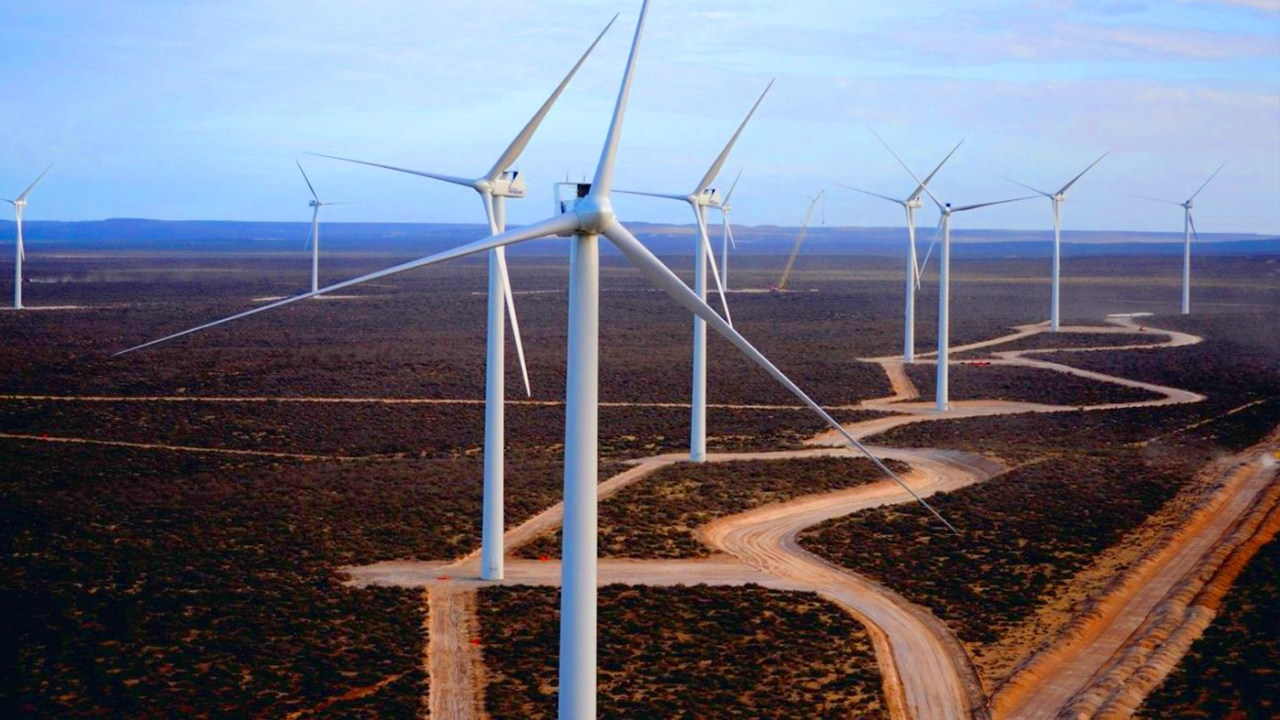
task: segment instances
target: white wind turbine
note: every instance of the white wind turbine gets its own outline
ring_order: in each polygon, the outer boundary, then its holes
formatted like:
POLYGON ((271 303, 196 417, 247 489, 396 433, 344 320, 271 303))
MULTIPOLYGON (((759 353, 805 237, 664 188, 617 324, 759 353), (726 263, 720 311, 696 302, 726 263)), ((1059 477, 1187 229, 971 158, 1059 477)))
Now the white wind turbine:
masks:
MULTIPOLYGON (((482 578, 486 580, 501 580, 505 573, 505 555, 503 535, 505 531, 505 376, 505 325, 504 302, 510 316, 512 331, 526 392, 531 397, 531 389, 506 261, 504 248, 498 247, 490 251, 488 284, 485 428, 481 566, 482 578)), ((481 197, 491 234, 497 235, 506 231, 505 202, 507 198, 524 199, 527 187, 520 173, 511 170, 549 112, 573 78, 617 19, 615 14, 550 96, 523 128, 485 175, 479 178, 463 178, 326 155, 319 156, 425 177, 471 188, 481 197)))
POLYGON ((14 206, 16 218, 15 267, 14 286, 14 301, 13 308, 17 310, 23 308, 22 299, 22 266, 25 259, 25 252, 23 230, 23 215, 28 196, 53 165, 49 165, 16 199, 4 200, 14 206))
POLYGON ((943 242, 940 263, 936 387, 936 408, 940 413, 949 409, 949 310, 950 288, 950 255, 951 247, 950 234, 951 216, 956 213, 966 212, 988 207, 1031 199, 1031 196, 957 207, 939 200, 925 182, 919 180, 906 164, 894 154, 900 164, 924 190, 937 206, 941 214, 939 229, 943 242))
POLYGON ((1187 201, 1181 203, 1139 195, 1140 198, 1162 203, 1179 206, 1184 209, 1184 241, 1181 310, 1181 314, 1185 315, 1190 314, 1191 252, 1191 243, 1193 234, 1198 238, 1193 217, 1194 200, 1225 167, 1228 162, 1224 162, 1196 191, 1187 201))
POLYGON ((1050 328, 1052 332, 1058 332, 1060 327, 1060 278, 1061 256, 1061 204, 1066 201, 1066 194, 1081 178, 1106 157, 1110 153, 1105 153, 1083 171, 1055 193, 1046 192, 1009 178, 1004 178, 1051 200, 1054 219, 1054 241, 1052 266, 1050 328))
POLYGON ((348 203, 336 202, 322 202, 299 161, 295 161, 314 199, 308 203, 313 209, 313 216, 310 236, 308 242, 312 252, 311 292, 315 293, 319 288, 318 280, 319 260, 319 223, 318 218, 321 207, 344 205, 348 203))
MULTIPOLYGON (((917 187, 911 195, 904 199, 899 199, 844 185, 840 187, 901 205, 906 213, 908 236, 904 320, 904 364, 914 364, 915 350, 915 294, 919 286, 920 267, 917 258, 915 212, 923 207, 923 195, 926 183, 930 182, 964 142, 960 142, 951 151, 917 187)), ((897 156, 883 139, 873 132, 883 145, 897 156)))
POLYGON ((779 282, 773 289, 774 292, 781 293, 786 291, 786 284, 793 270, 798 254, 808 235, 813 214, 819 203, 823 201, 823 220, 825 224, 825 188, 816 195, 810 198, 810 203, 800 230, 779 282))
MULTIPOLYGON (((695 242, 695 267, 694 290, 705 303, 708 295, 707 268, 709 263, 719 291, 726 318, 731 325, 732 321, 721 277, 717 269, 708 231, 707 210, 720 204, 720 195, 710 184, 716 179, 734 146, 773 84, 771 80, 735 132, 694 190, 686 195, 617 190, 619 193, 669 199, 687 203, 694 213, 699 235, 695 242)), ((693 330, 690 456, 691 462, 703 462, 706 458, 707 369, 707 327, 704 320, 695 316, 693 330)))
MULTIPOLYGON (((956 530, 899 477, 808 396, 671 271, 616 218, 611 201, 614 167, 648 6, 644 0, 611 123, 593 181, 563 212, 545 220, 321 289, 318 294, 329 293, 394 274, 535 239, 556 236, 571 236, 566 384, 566 410, 559 691, 559 718, 570 720, 596 717, 598 388, 599 268, 599 235, 604 235, 642 274, 681 305, 696 314, 785 387, 952 530, 956 530)), ((123 354, 296 302, 313 295, 293 297, 151 341, 117 353, 123 354)))
POLYGON ((715 207, 720 211, 722 218, 722 241, 720 271, 722 290, 729 292, 728 265, 730 244, 736 251, 736 241, 733 235, 729 215, 732 211, 732 197, 744 171, 740 170, 728 192, 715 207))

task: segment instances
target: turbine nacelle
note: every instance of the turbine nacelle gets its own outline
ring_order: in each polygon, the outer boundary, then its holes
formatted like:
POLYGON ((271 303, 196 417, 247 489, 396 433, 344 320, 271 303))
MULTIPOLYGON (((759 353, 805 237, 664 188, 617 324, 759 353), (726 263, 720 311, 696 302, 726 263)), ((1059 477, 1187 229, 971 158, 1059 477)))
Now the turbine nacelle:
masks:
POLYGON ((489 193, 496 197, 503 197, 517 199, 522 199, 526 196, 527 188, 520 171, 505 171, 495 180, 491 182, 486 179, 478 180, 476 186, 477 190, 489 193))
POLYGON ((922 197, 918 196, 907 200, 902 203, 905 208, 912 210, 919 210, 924 208, 925 204, 922 197))
POLYGON ((704 207, 719 207, 721 199, 718 191, 714 188, 707 188, 699 193, 692 194, 688 196, 688 200, 692 205, 704 207))

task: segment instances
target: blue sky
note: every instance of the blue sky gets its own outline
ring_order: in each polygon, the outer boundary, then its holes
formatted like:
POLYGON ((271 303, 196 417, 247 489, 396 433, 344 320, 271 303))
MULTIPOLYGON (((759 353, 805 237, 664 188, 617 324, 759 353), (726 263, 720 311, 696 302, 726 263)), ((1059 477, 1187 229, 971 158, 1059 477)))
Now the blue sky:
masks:
MULTIPOLYGON (((839 182, 893 195, 910 192, 911 182, 866 129, 874 126, 921 173, 961 138, 967 142, 935 184, 940 195, 961 204, 1019 195, 1000 173, 1034 185, 1059 186, 1107 149, 1113 154, 1082 183, 1064 210, 1066 226, 1074 229, 1181 230, 1179 209, 1128 198, 1126 192, 1183 200, 1225 159, 1232 162, 1197 204, 1197 223, 1203 231, 1280 233, 1280 0, 994 0, 893 2, 713 0, 654 0, 618 167, 619 186, 668 192, 691 190, 770 77, 779 80, 729 162, 723 184, 744 167, 734 221, 799 225, 809 195, 826 186, 828 224, 898 225, 901 210, 836 188, 839 182)), ((33 196, 28 218, 74 220, 124 216, 173 219, 306 220, 308 196, 292 160, 305 151, 337 154, 461 175, 482 174, 613 14, 623 15, 560 101, 519 165, 531 184, 530 199, 512 205, 511 222, 531 221, 549 213, 551 182, 592 172, 640 2, 397 0, 377 2, 243 0, 197 3, 150 0, 45 0, 7 9, 0 32, 0 71, 6 91, 0 101, 0 197, 18 193, 50 161, 57 165, 33 196)), ((472 192, 420 179, 303 157, 322 197, 358 203, 328 211, 327 220, 480 222, 482 209, 472 192)), ((1031 202, 984 211, 961 221, 968 227, 1044 228, 1048 202, 1031 202)), ((687 207, 629 198, 616 203, 625 218, 688 223, 687 207)))

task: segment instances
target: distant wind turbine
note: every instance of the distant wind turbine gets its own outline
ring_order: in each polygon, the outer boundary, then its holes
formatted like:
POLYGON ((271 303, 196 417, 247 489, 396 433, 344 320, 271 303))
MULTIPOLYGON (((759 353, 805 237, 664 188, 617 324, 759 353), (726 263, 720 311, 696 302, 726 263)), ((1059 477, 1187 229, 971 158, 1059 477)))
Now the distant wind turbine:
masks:
POLYGON ((1224 162, 1199 188, 1189 199, 1182 203, 1156 198, 1138 195, 1136 197, 1153 201, 1182 207, 1184 211, 1184 242, 1181 314, 1185 315, 1190 314, 1191 254, 1191 245, 1193 233, 1198 238, 1193 216, 1194 200, 1225 167, 1228 162, 1224 162))
POLYGON ((740 170, 728 192, 716 207, 720 211, 722 218, 722 241, 720 270, 722 289, 728 293, 729 288, 728 265, 730 244, 736 251, 736 241, 733 235, 729 216, 732 211, 732 197, 744 171, 740 170))
MULTIPOLYGON (((567 211, 529 225, 321 289, 317 294, 329 293, 402 272, 535 239, 554 236, 571 236, 565 409, 564 480, 558 715, 563 720, 585 720, 596 717, 598 492, 599 262, 599 235, 604 235, 641 273, 675 301, 698 316, 774 378, 954 532, 954 528, 919 495, 721 317, 664 264, 617 219, 611 200, 616 159, 648 6, 644 1, 609 129, 592 184, 580 186, 578 197, 564 203, 567 211)), ((139 345, 116 354, 123 354, 303 300, 313 293, 282 300, 139 345)))
MULTIPOLYGON (((906 213, 908 235, 904 319, 904 364, 914 364, 915 348, 915 294, 919 286, 920 267, 917 258, 915 212, 923 207, 922 196, 925 190, 925 185, 930 182, 964 142, 960 141, 944 158, 913 192, 906 199, 899 199, 844 185, 840 187, 901 205, 906 213)), ((873 135, 901 162, 897 155, 880 136, 873 131, 873 135)))
POLYGON ((313 215, 311 231, 308 241, 312 254, 311 293, 315 293, 318 289, 319 253, 319 218, 320 207, 344 205, 349 203, 337 202, 322 202, 319 198, 313 185, 299 161, 295 161, 313 197, 309 204, 313 209, 313 215))
POLYGON ((28 196, 53 165, 49 165, 16 199, 7 199, 3 200, 14 206, 16 218, 15 270, 14 289, 14 302, 13 309, 18 310, 23 309, 22 296, 22 268, 25 255, 23 228, 23 215, 28 196))
POLYGON ((1083 171, 1060 189, 1052 193, 1043 191, 1010 178, 1005 179, 1051 200, 1054 219, 1054 241, 1052 267, 1050 329, 1053 332, 1058 332, 1060 327, 1060 277, 1061 255, 1061 204, 1066 201, 1066 194, 1081 178, 1106 157, 1110 153, 1105 153, 1083 171))
MULTIPOLYGON (((504 550, 505 514, 505 327, 504 302, 510 317, 513 336, 527 396, 532 394, 506 260, 504 247, 498 245, 489 252, 484 463, 484 503, 482 513, 482 578, 486 580, 503 579, 505 572, 505 554, 504 550)), ((586 50, 550 96, 507 147, 484 176, 477 178, 464 178, 327 155, 323 157, 401 172, 471 188, 481 197, 491 234, 498 235, 506 231, 506 198, 524 199, 527 187, 520 173, 509 169, 515 164, 549 112, 573 78, 617 19, 615 15, 586 50)))
POLYGON ((778 292, 785 292, 787 282, 791 274, 799 252, 809 232, 809 228, 815 209, 825 195, 825 188, 816 195, 812 197, 799 233, 778 284, 775 289, 778 292))
POLYGON ((941 214, 939 229, 942 236, 942 254, 940 262, 937 365, 936 376, 936 396, 935 401, 937 411, 943 412, 949 409, 949 318, 951 246, 950 237, 951 216, 956 213, 966 212, 988 207, 1031 199, 1031 196, 957 207, 952 207, 950 203, 944 203, 899 159, 899 163, 917 182, 935 203, 941 214))
MULTIPOLYGON (((695 216, 699 236, 695 243, 695 271, 694 290, 703 301, 707 300, 707 268, 709 263, 719 292, 726 319, 732 325, 732 320, 721 276, 717 269, 708 231, 707 208, 720 205, 720 196, 711 184, 717 177, 737 141, 773 85, 771 80, 728 142, 693 191, 686 195, 617 190, 618 193, 668 199, 688 203, 695 216)), ((706 457, 707 389, 707 329, 705 321, 695 316, 693 334, 690 458, 692 462, 704 462, 706 457)))

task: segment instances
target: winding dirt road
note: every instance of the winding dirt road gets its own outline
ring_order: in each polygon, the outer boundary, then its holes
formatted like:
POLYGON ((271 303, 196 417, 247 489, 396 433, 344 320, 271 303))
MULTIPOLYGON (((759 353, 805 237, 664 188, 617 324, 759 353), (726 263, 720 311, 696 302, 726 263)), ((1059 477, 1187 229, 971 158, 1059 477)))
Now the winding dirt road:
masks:
MULTIPOLYGON (((700 538, 718 553, 709 559, 680 561, 600 560, 600 584, 680 585, 691 581, 730 586, 754 583, 773 588, 818 592, 861 620, 871 632, 884 679, 887 703, 893 717, 935 720, 990 717, 987 701, 972 665, 954 635, 931 614, 871 580, 828 563, 801 548, 795 540, 804 528, 868 508, 911 501, 906 492, 888 480, 834 493, 808 497, 723 518, 699 529, 700 538)), ((861 439, 903 424, 947 419, 1030 412, 1075 412, 1082 408, 1031 403, 974 401, 954 403, 951 410, 938 414, 930 403, 921 403, 898 358, 874 358, 887 372, 893 395, 845 408, 887 411, 897 415, 854 424, 846 428, 861 439)), ((1165 342, 1125 346, 993 352, 997 363, 1038 368, 1146 390, 1159 396, 1154 400, 1085 407, 1091 411, 1200 402, 1204 396, 1179 389, 1091 372, 1030 357, 1049 352, 1085 352, 1186 346, 1201 340, 1185 333, 1148 329, 1143 335, 1164 335, 1165 342)), ((1004 470, 999 464, 981 457, 938 450, 873 448, 879 456, 905 461, 913 467, 906 480, 922 497, 986 480, 1004 470)), ((427 563, 399 561, 346 569, 352 585, 386 584, 416 587, 446 585, 463 593, 488 584, 478 580, 478 552, 453 562, 427 563)), ((1105 647, 1096 646, 1040 668, 1045 687, 1072 686, 1078 692, 1110 656, 1105 647)), ((819 455, 854 455, 831 433, 810 440, 810 450, 712 455, 708 461, 778 460, 819 455)), ((648 457, 600 485, 601 500, 686 457, 682 454, 648 457)), ((559 563, 510 559, 506 584, 559 585, 559 563)), ((557 504, 506 533, 510 550, 559 527, 562 507, 557 504)), ((1140 333, 1134 317, 1109 317, 1110 326, 1066 327, 1061 332, 1102 333, 1140 333)), ((1111 601, 1127 617, 1142 619, 1152 611, 1151 592, 1111 601)), ((1024 326, 1003 337, 956 348, 956 352, 994 347, 1046 331, 1045 325, 1024 326)), ((1028 701, 1035 706, 1026 717, 1049 717, 1069 699, 1068 695, 1028 701)), ((466 667, 463 646, 433 642, 434 651, 457 657, 448 662, 466 667)), ((1168 552, 1198 559, 1206 544, 1174 543, 1168 552)), ((1161 577, 1177 579, 1187 563, 1162 565, 1161 577)), ((443 684, 439 692, 466 691, 466 684, 443 684)), ((457 709, 477 704, 458 697, 447 704, 457 709)), ((1225 512, 1223 523, 1239 517, 1225 512)))

